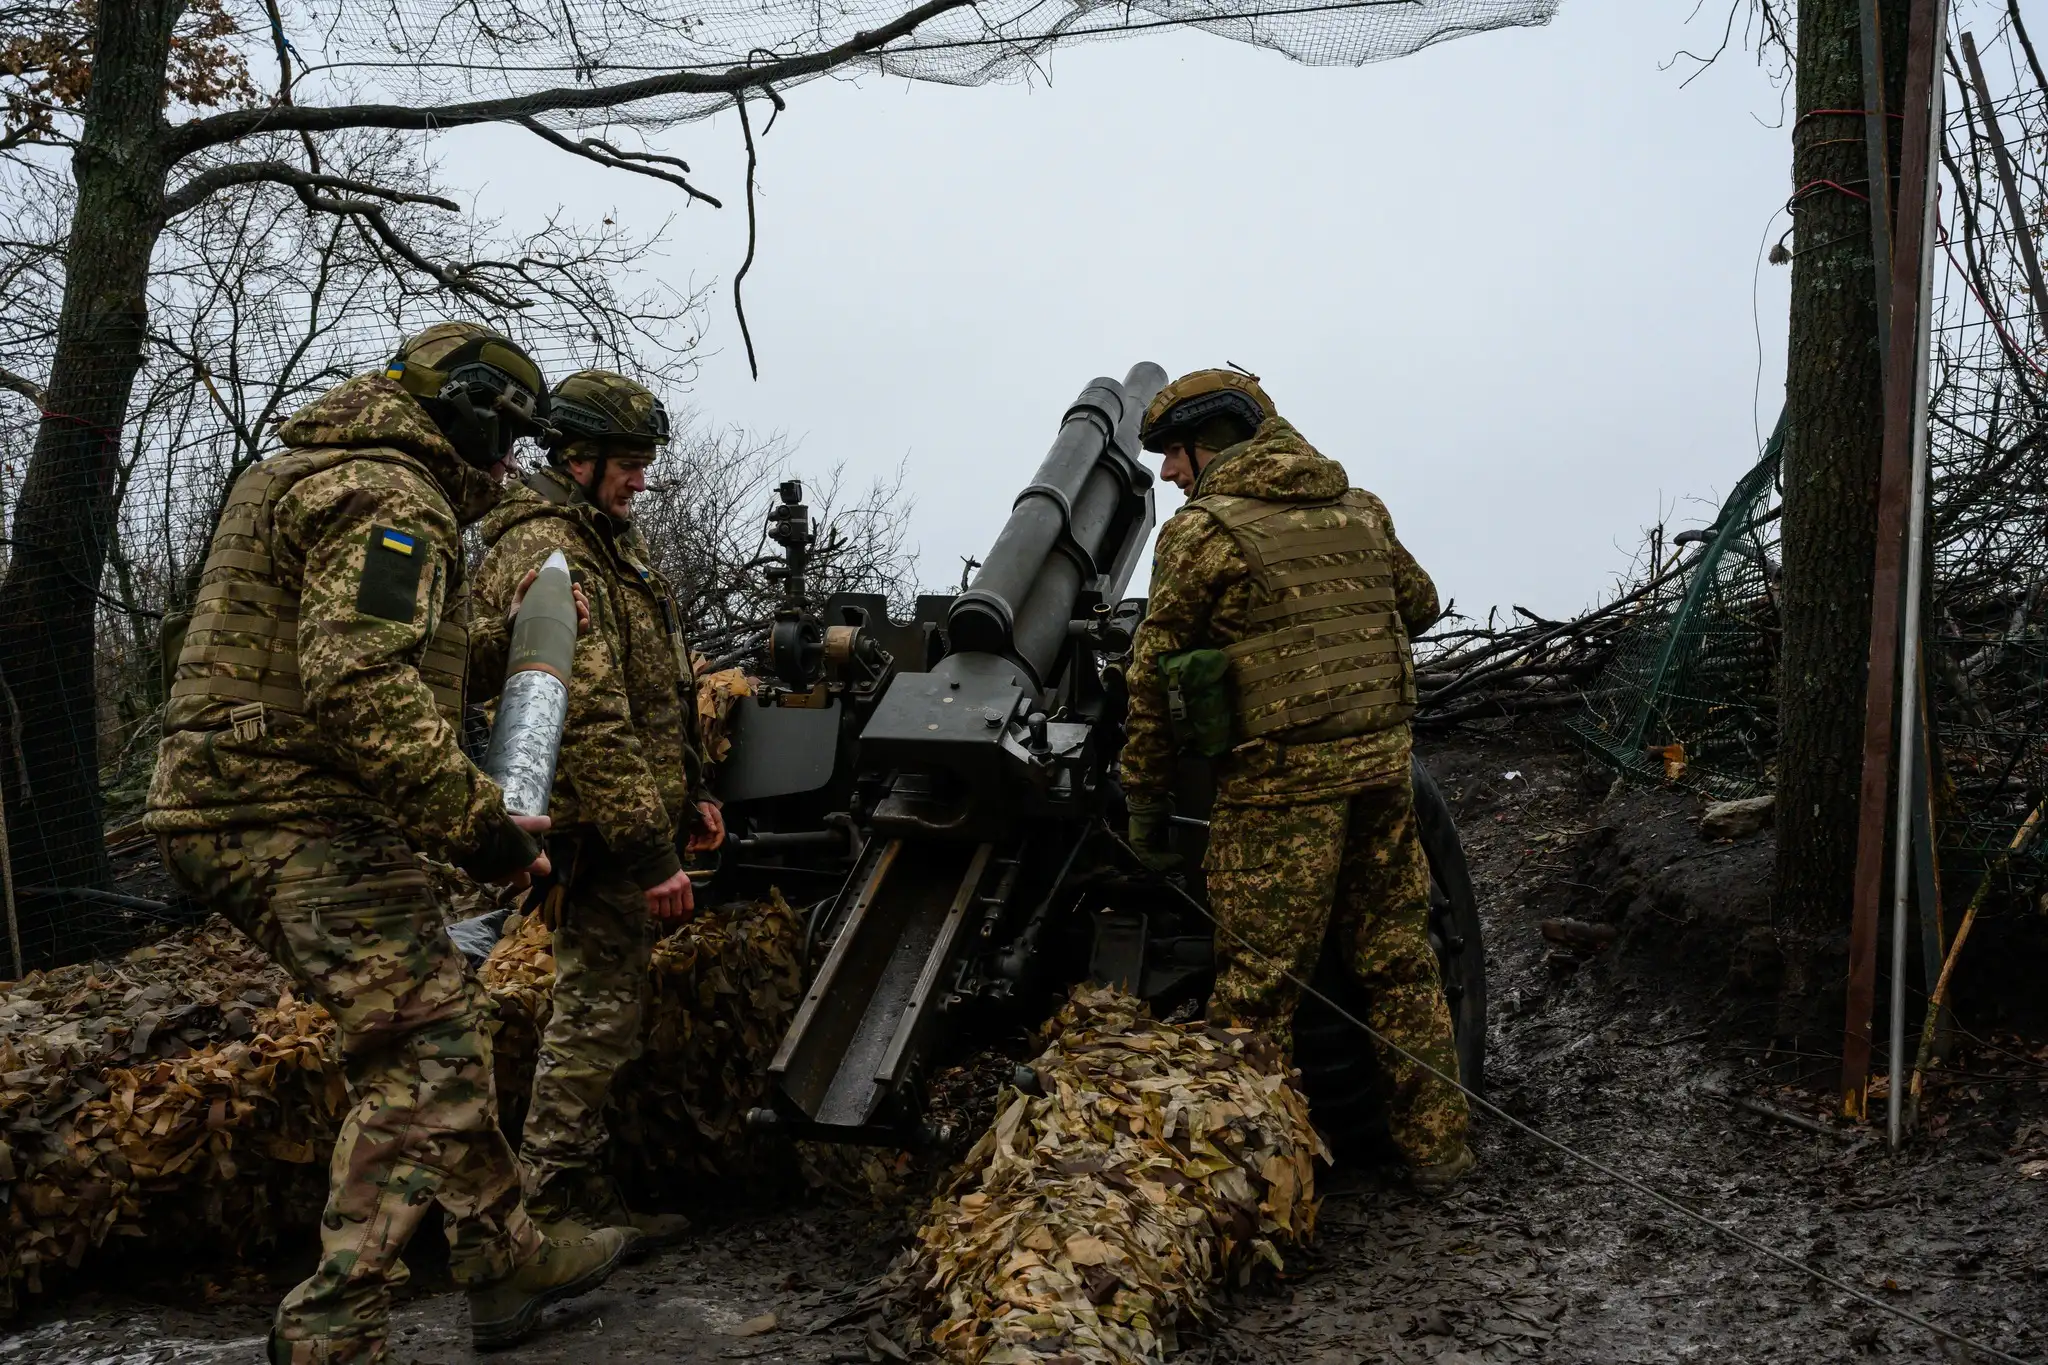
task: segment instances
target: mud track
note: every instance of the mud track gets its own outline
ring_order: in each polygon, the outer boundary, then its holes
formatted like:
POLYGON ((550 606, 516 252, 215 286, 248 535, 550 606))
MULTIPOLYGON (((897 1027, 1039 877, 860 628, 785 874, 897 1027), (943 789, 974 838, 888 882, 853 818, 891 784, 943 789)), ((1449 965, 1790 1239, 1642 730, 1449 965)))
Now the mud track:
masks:
MULTIPOLYGON (((1512 1113, 1717 1219, 1966 1335, 2023 1358, 2048 1360, 2048 1051, 2039 1039, 1978 1029, 1935 1080, 1932 1136, 1895 1160, 1868 1129, 1823 1135, 1732 1108, 1716 1091, 1748 1095, 1802 1116, 1824 1115, 1833 1059, 1771 1049, 1766 1035, 1768 834, 1725 845, 1700 840, 1695 801, 1665 792, 1615 794, 1571 752, 1538 735, 1438 744, 1429 757, 1459 813, 1488 920, 1494 1007, 1491 1094, 1512 1113), (1541 938, 1539 921, 1566 915, 1615 925, 1614 945, 1582 961, 1541 938)), ((1479 1124, 1480 1174, 1446 1202, 1417 1202, 1369 1168, 1330 1173, 1318 1242, 1276 1290, 1237 1297, 1182 1353, 1189 1362, 1559 1362, 1574 1365, 1972 1359, 1970 1355, 1663 1212, 1497 1123, 1479 1124)), ((818 1205, 706 1220, 688 1245, 621 1273, 604 1290, 554 1312, 544 1337, 491 1359, 509 1365, 592 1361, 865 1361, 897 1358, 880 1327, 878 1277, 906 1242, 916 1210, 818 1205)), ((41 1309, 0 1336, 0 1365, 185 1365, 258 1361, 271 1302, 305 1267, 282 1264, 207 1275, 158 1267, 41 1309)), ((468 1365, 465 1315, 427 1247, 395 1324, 396 1359, 468 1365)))

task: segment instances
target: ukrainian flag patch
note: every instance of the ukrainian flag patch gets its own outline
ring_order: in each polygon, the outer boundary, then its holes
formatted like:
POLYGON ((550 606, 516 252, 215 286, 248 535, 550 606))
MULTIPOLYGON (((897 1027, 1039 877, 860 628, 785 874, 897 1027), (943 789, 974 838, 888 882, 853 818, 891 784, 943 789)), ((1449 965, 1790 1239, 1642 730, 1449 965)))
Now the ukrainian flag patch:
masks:
POLYGON ((418 595, 425 562, 433 556, 420 554, 418 536, 385 526, 371 527, 355 607, 364 615, 404 622, 412 621, 418 605, 418 595))
POLYGON ((384 375, 387 379, 400 380, 403 376, 405 369, 405 362, 401 360, 393 360, 387 366, 384 375))

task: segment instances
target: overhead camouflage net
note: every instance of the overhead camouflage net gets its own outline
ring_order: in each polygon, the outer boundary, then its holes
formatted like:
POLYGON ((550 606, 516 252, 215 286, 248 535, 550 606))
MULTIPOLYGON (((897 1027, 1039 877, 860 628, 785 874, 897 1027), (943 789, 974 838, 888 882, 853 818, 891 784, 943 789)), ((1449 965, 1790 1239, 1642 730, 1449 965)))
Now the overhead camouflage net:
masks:
POLYGON ((286 6, 283 27, 310 58, 312 71, 340 78, 356 96, 415 104, 533 96, 569 87, 591 91, 590 107, 543 111, 538 116, 558 127, 663 126, 705 117, 733 103, 729 91, 691 91, 661 77, 783 65, 774 82, 779 90, 821 74, 867 73, 968 87, 1026 76, 1054 45, 1189 27, 1278 52, 1309 66, 1354 66, 1404 56, 1448 39, 1498 28, 1547 24, 1561 0, 1054 0, 933 0, 920 6, 877 0, 806 1, 561 0, 541 7, 514 0, 345 0, 339 5, 286 6), (648 92, 627 102, 594 97, 607 86, 645 80, 648 92), (898 34, 880 48, 850 57, 837 51, 886 29, 898 34), (787 70, 816 57, 814 69, 787 70))

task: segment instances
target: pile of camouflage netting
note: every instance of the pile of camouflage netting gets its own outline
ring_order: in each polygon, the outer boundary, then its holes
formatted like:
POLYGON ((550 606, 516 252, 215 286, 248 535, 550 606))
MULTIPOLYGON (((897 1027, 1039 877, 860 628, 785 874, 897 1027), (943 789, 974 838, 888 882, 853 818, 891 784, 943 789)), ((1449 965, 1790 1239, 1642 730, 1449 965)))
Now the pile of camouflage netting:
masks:
MULTIPOLYGON (((609 1115, 614 1168, 628 1192, 655 1205, 686 1196, 703 1202, 707 1191, 744 1191, 751 1199, 805 1185, 869 1190, 889 1184, 887 1162, 875 1151, 765 1141, 746 1132, 746 1111, 766 1102, 765 1071, 803 995, 802 925, 778 893, 769 900, 704 914, 658 944, 653 955, 643 1056, 620 1074, 609 1115)), ((554 968, 549 931, 532 915, 513 923, 481 972, 501 1019, 495 1054, 498 1093, 509 1122, 516 1123, 527 1105, 539 1037, 550 1012, 554 968)))
POLYGON ((5 1194, 4 1239, 0 1239, 0 1308, 14 1307, 18 1293, 41 1294, 52 1271, 75 1268, 112 1239, 177 1239, 233 1252, 253 1249, 282 1226, 308 1226, 324 1194, 324 1159, 346 1097, 339 1068, 329 1059, 334 1027, 323 1011, 296 1001, 285 977, 237 932, 217 920, 124 958, 32 974, 0 994, 0 1188, 5 1194))
MULTIPOLYGON (((52 1275, 119 1249, 171 1248, 187 1260, 209 1253, 240 1256, 309 1233, 325 1195, 327 1155, 347 1098, 330 1020, 323 1010, 294 998, 288 978, 234 929, 218 919, 120 959, 37 973, 0 990, 0 1312, 51 1287, 52 1275)), ((759 1076, 801 994, 801 925, 780 898, 708 912, 666 939, 656 953, 645 1057, 621 1082, 613 1132, 628 1181, 655 1196, 710 1174, 741 1178, 751 1193, 785 1180, 860 1180, 862 1164, 842 1167, 743 1134, 742 1116, 761 1100, 759 1076)), ((511 1117, 523 1110, 552 979, 546 932, 535 920, 507 936, 482 972, 498 1015, 497 1068, 511 1117)), ((474 891, 450 899, 474 909, 474 891)))
POLYGON ((1324 1152, 1285 1062, 1269 1043, 1248 1033, 1154 1021, 1141 1002, 1113 991, 1083 988, 1050 1025, 1051 1043, 1034 1064, 1041 1095, 1012 1092, 921 1228, 918 1270, 932 1299, 929 1337, 948 1360, 975 1365, 1157 1361, 1176 1346, 1176 1328, 1203 1318, 1214 1286, 1247 1281, 1261 1265, 1281 1269, 1281 1246, 1305 1240, 1314 1230, 1313 1161, 1324 1152))

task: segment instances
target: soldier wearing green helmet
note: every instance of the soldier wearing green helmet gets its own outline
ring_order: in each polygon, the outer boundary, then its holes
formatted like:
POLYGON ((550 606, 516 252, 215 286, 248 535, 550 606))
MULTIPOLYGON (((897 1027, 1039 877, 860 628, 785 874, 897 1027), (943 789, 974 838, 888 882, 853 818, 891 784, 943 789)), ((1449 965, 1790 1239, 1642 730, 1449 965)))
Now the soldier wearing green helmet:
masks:
MULTIPOLYGON (((1158 533, 1148 611, 1133 644, 1128 735, 1121 762, 1131 844, 1152 865, 1165 868, 1176 752, 1185 746, 1214 761, 1217 793, 1204 872, 1220 925, 1211 1021, 1261 1029, 1289 1048, 1299 986, 1312 975, 1333 919, 1350 968, 1369 993, 1373 1028, 1446 1075, 1458 1074, 1452 1029, 1428 935, 1429 873, 1413 811, 1409 723, 1416 697, 1409 639, 1440 615, 1434 584, 1396 537, 1387 509, 1283 419, 1256 377, 1228 368, 1188 373, 1162 390, 1144 415, 1140 438, 1190 500, 1158 533)), ((1378 1048, 1392 1139, 1418 1187, 1445 1188, 1471 1167, 1464 1096, 1394 1052, 1378 1048)))
POLYGON ((292 416, 280 430, 285 449, 243 472, 227 495, 182 638, 167 638, 169 696, 146 819, 173 877, 257 941, 336 1021, 353 1104, 338 1131, 317 1267, 280 1305, 268 1347, 272 1365, 353 1365, 386 1361, 390 1286, 403 1277, 399 1254, 434 1202, 448 1213, 453 1273, 466 1286, 477 1345, 507 1345, 532 1331, 546 1303, 595 1287, 618 1261, 625 1239, 614 1232, 569 1243, 547 1241, 524 1210, 516 1156, 498 1128, 483 995, 449 939, 418 853, 459 865, 482 881, 518 882, 549 867, 535 839, 547 822, 511 816, 498 787, 465 757, 458 741, 470 647, 460 531, 494 504, 516 438, 542 432, 549 398, 536 363, 507 337, 473 323, 441 323, 407 339, 382 372, 349 379, 292 416))
POLYGON ((610 371, 584 369, 559 382, 550 398, 549 464, 528 474, 484 521, 480 597, 503 604, 531 570, 555 550, 564 554, 589 599, 592 627, 577 645, 559 765, 551 802, 554 881, 543 904, 554 931, 556 977, 552 1013, 542 1041, 521 1150, 531 1208, 549 1233, 570 1238, 592 1227, 622 1227, 637 1233, 640 1252, 676 1238, 688 1228, 682 1217, 630 1211, 604 1166, 606 1095, 617 1070, 636 1055, 656 925, 688 918, 694 896, 680 855, 723 841, 723 822, 706 786, 697 726, 696 693, 675 600, 633 522, 633 499, 646 488, 645 473, 671 435, 666 409, 647 387, 610 371))

